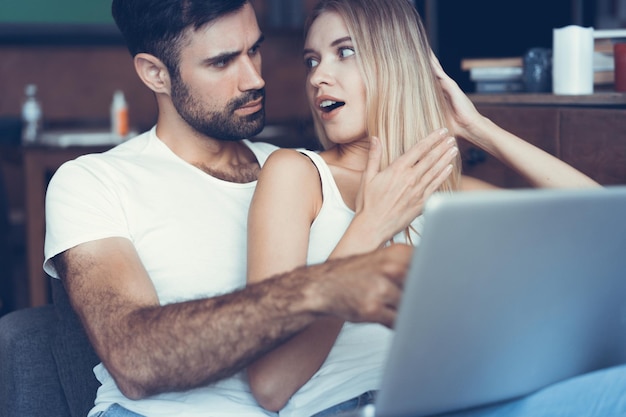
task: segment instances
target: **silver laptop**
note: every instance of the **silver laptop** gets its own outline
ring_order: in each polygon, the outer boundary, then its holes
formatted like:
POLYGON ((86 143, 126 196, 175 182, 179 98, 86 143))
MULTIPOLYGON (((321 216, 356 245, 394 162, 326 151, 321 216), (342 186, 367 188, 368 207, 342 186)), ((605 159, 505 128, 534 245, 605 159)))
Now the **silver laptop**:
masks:
POLYGON ((523 396, 559 381, 597 369, 626 362, 626 186, 588 190, 513 190, 433 196, 424 208, 425 226, 420 245, 415 252, 396 323, 396 330, 379 394, 374 405, 351 415, 385 417, 417 417, 465 409, 523 396))

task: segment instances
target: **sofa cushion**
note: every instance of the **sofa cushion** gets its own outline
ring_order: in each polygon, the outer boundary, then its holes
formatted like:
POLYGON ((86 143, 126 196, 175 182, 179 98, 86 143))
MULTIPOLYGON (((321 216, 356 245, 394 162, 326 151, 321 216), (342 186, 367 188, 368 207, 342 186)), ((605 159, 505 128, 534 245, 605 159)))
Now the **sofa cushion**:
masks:
POLYGON ((52 294, 53 300, 59 319, 56 324, 56 332, 52 348, 52 352, 58 369, 58 374, 69 408, 72 417, 84 417, 93 406, 99 384, 92 370, 100 361, 90 343, 77 315, 70 305, 68 297, 61 282, 56 279, 51 279, 52 294))
POLYGON ((62 417, 70 415, 61 386, 51 348, 54 337, 57 320, 56 312, 52 304, 40 307, 22 309, 10 313, 0 318, 0 408, 4 417, 45 416, 46 415, 62 417))

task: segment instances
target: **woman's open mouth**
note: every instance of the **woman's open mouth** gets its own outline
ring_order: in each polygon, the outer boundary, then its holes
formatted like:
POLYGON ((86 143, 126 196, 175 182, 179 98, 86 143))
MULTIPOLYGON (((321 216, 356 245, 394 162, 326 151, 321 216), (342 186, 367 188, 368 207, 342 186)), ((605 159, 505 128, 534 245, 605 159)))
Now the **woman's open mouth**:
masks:
POLYGON ((345 105, 345 102, 329 100, 323 100, 320 104, 319 106, 322 112, 327 113, 331 112, 332 111, 345 105))

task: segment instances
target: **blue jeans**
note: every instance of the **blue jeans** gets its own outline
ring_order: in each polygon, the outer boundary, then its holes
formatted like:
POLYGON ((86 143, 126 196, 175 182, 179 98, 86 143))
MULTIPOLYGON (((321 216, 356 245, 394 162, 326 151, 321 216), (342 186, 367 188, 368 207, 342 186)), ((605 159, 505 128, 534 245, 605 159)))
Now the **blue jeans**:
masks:
POLYGON ((315 414, 310 417, 324 417, 333 416, 340 413, 348 411, 356 410, 365 406, 365 405, 374 403, 376 391, 369 391, 364 393, 359 396, 343 402, 328 408, 315 414))
MULTIPOLYGON (((373 404, 375 397, 375 391, 369 391, 364 394, 331 407, 316 414, 311 417, 323 417, 332 416, 341 412, 355 410, 369 404, 373 404)), ((143 416, 128 410, 118 404, 112 404, 107 410, 96 413, 93 417, 145 417, 143 416)))
MULTIPOLYGON (((626 364, 586 374, 557 383, 522 398, 489 406, 458 412, 445 414, 445 417, 611 417, 626 416, 626 364)), ((367 392, 360 396, 339 404, 316 414, 311 417, 325 417, 345 411, 354 410, 374 401, 375 392, 367 392)), ((107 411, 99 413, 94 417, 143 417, 124 409, 115 403, 107 411)))
POLYGON ((110 406, 107 410, 96 413, 93 417, 145 417, 141 415, 128 410, 117 403, 110 406))
POLYGON ((505 402, 490 406, 454 413, 447 413, 444 417, 608 417, 626 416, 626 364, 616 367, 600 370, 563 381, 547 387, 534 393, 516 400, 505 402))

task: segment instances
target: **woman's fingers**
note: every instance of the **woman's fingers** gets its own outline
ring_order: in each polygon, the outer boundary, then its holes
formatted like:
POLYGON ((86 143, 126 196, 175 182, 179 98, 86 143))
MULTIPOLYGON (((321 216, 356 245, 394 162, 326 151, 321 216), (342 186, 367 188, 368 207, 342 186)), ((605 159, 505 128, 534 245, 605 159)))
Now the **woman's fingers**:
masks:
POLYGON ((471 132, 474 126, 480 123, 483 118, 477 110, 472 102, 453 79, 446 74, 439 61, 431 50, 431 66, 435 75, 437 78, 441 87, 449 110, 451 114, 453 124, 451 127, 456 135, 467 139, 471 139, 471 132))
POLYGON ((405 167, 413 167, 435 148, 441 145, 448 147, 451 146, 445 142, 449 137, 448 130, 445 128, 434 131, 425 138, 414 145, 409 149, 392 164, 394 164, 405 167))
POLYGON ((421 178, 425 177, 429 172, 434 171, 435 175, 444 169, 447 165, 451 164, 458 153, 458 148, 456 144, 456 140, 450 136, 444 141, 438 143, 423 156, 414 166, 415 176, 421 178))
POLYGON ((431 65, 432 65, 435 76, 440 79, 445 78, 447 75, 444 71, 442 66, 441 66, 440 62, 432 50, 430 52, 431 65))
POLYGON ((413 204, 421 207, 430 196, 440 188, 442 184, 446 181, 452 172, 453 168, 453 163, 459 152, 454 138, 448 137, 445 142, 440 143, 436 146, 415 165, 413 169, 413 174, 417 181, 413 189, 413 204))

